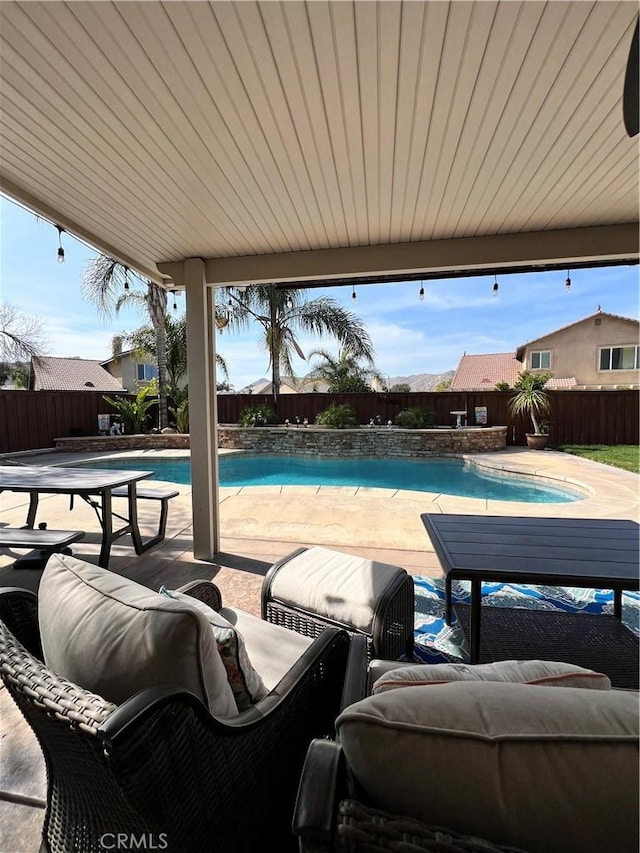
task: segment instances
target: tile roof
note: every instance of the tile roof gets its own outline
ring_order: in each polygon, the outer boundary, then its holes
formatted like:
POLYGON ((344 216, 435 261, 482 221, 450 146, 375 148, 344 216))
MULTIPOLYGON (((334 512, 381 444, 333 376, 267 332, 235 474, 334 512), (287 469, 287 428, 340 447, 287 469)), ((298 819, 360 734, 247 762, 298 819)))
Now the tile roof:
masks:
POLYGON ((493 390, 497 382, 507 382, 511 387, 517 379, 522 369, 522 364, 515 359, 514 354, 510 353, 503 353, 472 355, 463 355, 458 366, 450 387, 449 391, 476 390, 493 390))
POLYGON ((101 367, 98 361, 75 358, 41 357, 32 362, 34 374, 34 390, 60 390, 118 392, 125 391, 120 381, 114 377, 101 367))
POLYGON ((545 388, 549 390, 571 388, 577 386, 577 381, 575 377, 553 377, 545 384, 545 388))

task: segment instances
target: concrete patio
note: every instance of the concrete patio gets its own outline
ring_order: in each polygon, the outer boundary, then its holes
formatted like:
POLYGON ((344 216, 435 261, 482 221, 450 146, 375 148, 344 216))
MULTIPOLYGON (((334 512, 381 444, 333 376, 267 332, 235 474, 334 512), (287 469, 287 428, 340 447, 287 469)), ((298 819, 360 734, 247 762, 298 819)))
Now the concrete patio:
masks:
MULTIPOLYGON (((136 558, 128 536, 114 544, 109 568, 157 590, 162 583, 175 587, 195 578, 212 579, 220 586, 225 603, 259 615, 261 581, 273 561, 299 546, 318 544, 404 566, 413 575, 440 576, 440 566, 420 520, 421 511, 484 514, 639 519, 639 479, 637 475, 564 454, 513 448, 481 457, 482 464, 503 470, 533 474, 578 488, 586 494, 582 501, 564 504, 530 504, 461 498, 439 494, 378 489, 314 487, 221 488, 222 550, 214 564, 192 558, 190 486, 178 486, 181 495, 171 502, 166 540, 148 553, 136 558)), ((43 810, 37 803, 44 801, 46 784, 40 749, 3 687, 0 691, 2 721, 2 777, 0 781, 0 850, 10 853, 31 853, 39 848, 43 810)), ((73 547, 74 555, 96 563, 100 539, 98 522, 91 508, 77 499, 71 512, 66 496, 47 496, 41 500, 37 521, 46 521, 50 528, 84 529, 87 536, 73 547)), ((40 571, 15 571, 11 566, 18 553, 0 554, 0 585, 37 589, 40 571)), ((1 524, 16 526, 24 524, 28 503, 28 496, 3 492, 1 524)), ((49 464, 80 460, 80 454, 46 453, 20 459, 24 463, 49 464)), ((143 533, 152 531, 157 508, 144 501, 139 511, 143 533)), ((139 450, 140 470, 150 468, 149 455, 139 450)))

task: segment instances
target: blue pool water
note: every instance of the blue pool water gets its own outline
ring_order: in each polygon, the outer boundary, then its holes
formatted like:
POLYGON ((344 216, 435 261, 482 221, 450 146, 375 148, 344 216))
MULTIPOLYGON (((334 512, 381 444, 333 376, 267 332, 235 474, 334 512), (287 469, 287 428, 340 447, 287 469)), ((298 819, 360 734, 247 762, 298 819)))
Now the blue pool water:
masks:
MULTIPOLYGON (((368 459, 231 454, 220 456, 220 486, 289 485, 383 487, 393 489, 423 491, 478 498, 539 503, 564 503, 580 500, 585 496, 569 490, 540 485, 530 479, 488 474, 472 465, 456 459, 418 460, 390 459, 368 459)), ((188 459, 154 458, 140 458, 78 463, 83 467, 146 470, 154 470, 157 479, 184 484, 190 484, 190 468, 188 459)))

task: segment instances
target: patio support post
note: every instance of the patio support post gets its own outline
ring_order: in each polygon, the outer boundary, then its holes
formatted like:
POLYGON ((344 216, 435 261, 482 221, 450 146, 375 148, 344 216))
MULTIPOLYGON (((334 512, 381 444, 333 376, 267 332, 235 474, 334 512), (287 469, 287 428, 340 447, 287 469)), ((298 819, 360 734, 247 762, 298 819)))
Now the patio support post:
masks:
POLYGON ((187 347, 189 378, 189 408, 194 558, 211 561, 219 550, 220 538, 218 491, 217 408, 214 368, 216 355, 215 346, 215 332, 212 321, 214 314, 214 289, 206 284, 204 262, 196 257, 184 261, 184 274, 186 301, 187 347))

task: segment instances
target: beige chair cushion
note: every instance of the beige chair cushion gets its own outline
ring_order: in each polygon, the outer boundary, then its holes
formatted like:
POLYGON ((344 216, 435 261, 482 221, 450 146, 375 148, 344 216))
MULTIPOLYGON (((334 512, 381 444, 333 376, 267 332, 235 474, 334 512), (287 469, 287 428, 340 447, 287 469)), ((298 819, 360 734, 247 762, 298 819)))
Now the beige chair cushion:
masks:
POLYGON ((600 689, 607 690, 611 688, 611 681, 606 675, 568 663, 537 660, 507 660, 482 665, 448 664, 401 666, 382 675, 375 681, 371 693, 376 694, 393 689, 426 685, 436 685, 456 681, 486 681, 534 684, 542 686, 557 686, 600 689))
POLYGON ((268 693, 260 675, 253 667, 241 632, 223 616, 204 603, 183 592, 170 590, 163 585, 160 589, 160 594, 195 607, 206 617, 214 636, 218 650, 227 674, 228 681, 233 693, 239 711, 244 711, 268 693))
POLYGON ((222 607, 220 613, 226 620, 237 628, 244 638, 246 648, 254 667, 258 671, 267 690, 272 690, 312 643, 312 638, 306 637, 284 627, 272 624, 243 611, 222 607))
POLYGON ((365 699, 347 708, 337 719, 337 729, 349 766, 374 806, 500 843, 513 845, 535 853, 601 853, 606 850, 638 852, 638 693, 611 690, 543 689, 533 685, 481 682, 459 682, 390 691, 365 699))
POLYGON ((166 597, 117 574, 69 556, 53 555, 44 570, 39 589, 38 611, 44 658, 48 667, 58 674, 118 705, 145 687, 171 682, 191 691, 203 701, 215 716, 226 717, 237 715, 237 707, 211 630, 206 618, 193 607, 166 597))
POLYGON ((406 572, 401 568, 315 546, 308 549, 285 564, 276 574, 271 587, 271 598, 356 628, 370 634, 376 607, 381 596, 394 579, 406 572))

